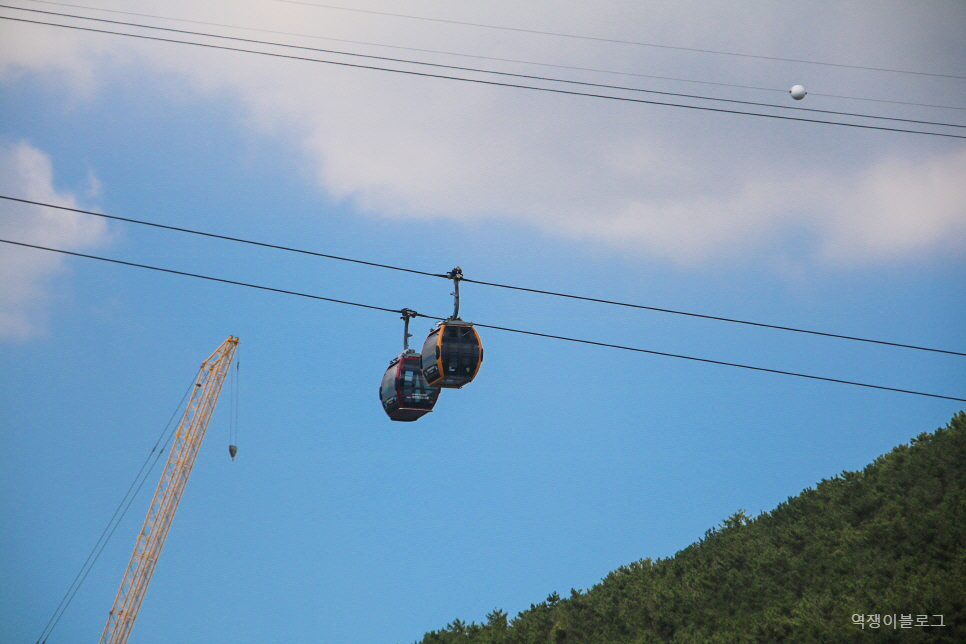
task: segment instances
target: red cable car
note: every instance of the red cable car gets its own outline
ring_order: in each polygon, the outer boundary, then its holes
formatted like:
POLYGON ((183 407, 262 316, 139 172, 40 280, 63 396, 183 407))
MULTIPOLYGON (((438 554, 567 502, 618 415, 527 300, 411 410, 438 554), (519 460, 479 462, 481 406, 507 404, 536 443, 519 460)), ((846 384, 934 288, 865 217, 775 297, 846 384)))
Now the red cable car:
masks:
POLYGON ((402 312, 405 323, 404 340, 404 351, 391 361, 382 379, 379 392, 383 408, 392 421, 412 422, 432 411, 437 401, 441 389, 429 385, 422 372, 420 354, 408 348, 408 327, 409 319, 415 316, 415 312, 405 308, 402 312))

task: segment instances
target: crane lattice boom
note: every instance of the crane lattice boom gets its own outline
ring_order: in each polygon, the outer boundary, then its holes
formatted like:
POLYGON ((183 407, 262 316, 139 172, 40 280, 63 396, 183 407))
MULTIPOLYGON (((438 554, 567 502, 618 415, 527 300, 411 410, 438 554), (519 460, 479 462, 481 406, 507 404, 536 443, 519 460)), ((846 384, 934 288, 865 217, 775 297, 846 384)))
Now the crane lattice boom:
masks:
POLYGON ((195 460, 238 344, 238 338, 230 336, 202 365, 178 430, 163 473, 100 641, 101 644, 123 644, 127 642, 195 460))

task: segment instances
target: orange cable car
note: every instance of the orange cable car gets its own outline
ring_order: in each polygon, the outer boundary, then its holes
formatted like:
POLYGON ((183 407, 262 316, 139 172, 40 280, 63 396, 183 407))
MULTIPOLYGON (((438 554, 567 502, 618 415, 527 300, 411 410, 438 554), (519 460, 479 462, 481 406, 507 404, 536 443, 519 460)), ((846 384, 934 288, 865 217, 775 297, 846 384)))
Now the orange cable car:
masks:
POLYGON ((480 338, 473 324, 459 318, 459 282, 463 277, 460 267, 456 267, 448 275, 455 283, 455 309, 452 317, 439 322, 426 339, 421 350, 421 366, 427 382, 430 387, 453 388, 460 388, 472 381, 477 375, 483 359, 483 350, 480 338))

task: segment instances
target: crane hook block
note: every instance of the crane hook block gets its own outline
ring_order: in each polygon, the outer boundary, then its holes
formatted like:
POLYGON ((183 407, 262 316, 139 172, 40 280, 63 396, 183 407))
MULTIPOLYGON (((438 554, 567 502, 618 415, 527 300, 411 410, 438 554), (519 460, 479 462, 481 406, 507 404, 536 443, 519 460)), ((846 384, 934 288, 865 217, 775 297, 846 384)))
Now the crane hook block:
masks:
POLYGON ((233 461, 237 453, 237 447, 234 445, 229 445, 229 453, 233 461))

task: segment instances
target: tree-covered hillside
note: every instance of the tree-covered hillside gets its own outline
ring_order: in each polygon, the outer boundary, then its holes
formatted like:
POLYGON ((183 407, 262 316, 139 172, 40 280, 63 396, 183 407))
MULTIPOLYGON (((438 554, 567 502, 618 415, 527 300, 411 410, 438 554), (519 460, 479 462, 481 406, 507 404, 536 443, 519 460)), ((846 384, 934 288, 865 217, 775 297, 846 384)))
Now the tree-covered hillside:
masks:
POLYGON ((921 434, 908 445, 900 445, 859 472, 845 472, 779 505, 773 512, 750 518, 740 511, 672 558, 654 561, 646 559, 619 568, 586 592, 572 591, 568 599, 554 594, 511 620, 499 609, 488 615, 485 625, 456 620, 443 630, 427 633, 420 644, 681 643, 799 642, 803 643, 890 642, 966 642, 966 414, 959 412, 947 427, 921 434), (853 623, 856 614, 879 617, 879 628, 853 623))

